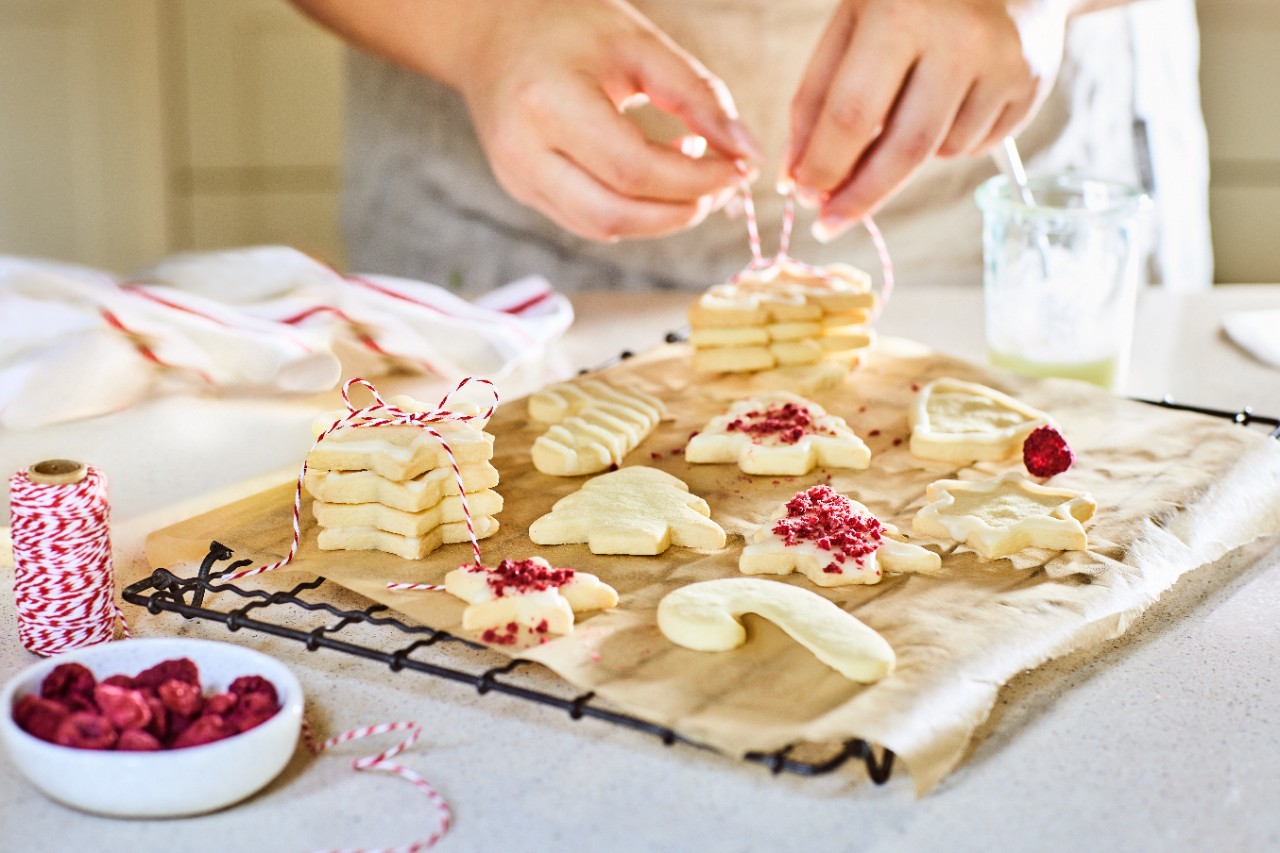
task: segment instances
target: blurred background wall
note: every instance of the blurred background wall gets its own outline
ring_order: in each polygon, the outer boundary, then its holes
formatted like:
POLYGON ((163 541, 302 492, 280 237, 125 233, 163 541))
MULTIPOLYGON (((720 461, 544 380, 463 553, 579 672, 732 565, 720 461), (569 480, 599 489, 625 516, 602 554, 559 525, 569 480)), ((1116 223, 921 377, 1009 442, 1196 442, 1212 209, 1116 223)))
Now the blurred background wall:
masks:
MULTIPOLYGON (((128 273, 174 251, 285 242, 345 269, 337 222, 343 119, 342 46, 281 0, 0 0, 0 253, 42 256, 128 273)), ((1280 282, 1280 0, 1203 0, 1198 4, 1202 36, 1202 95, 1211 151, 1211 212, 1218 282, 1280 282)))

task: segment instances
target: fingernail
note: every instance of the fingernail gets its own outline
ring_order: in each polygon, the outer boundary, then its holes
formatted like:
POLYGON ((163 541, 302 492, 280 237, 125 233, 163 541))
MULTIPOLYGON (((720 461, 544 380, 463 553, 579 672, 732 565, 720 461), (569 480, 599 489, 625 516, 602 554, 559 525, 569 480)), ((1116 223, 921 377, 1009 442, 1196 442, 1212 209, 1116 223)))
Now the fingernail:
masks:
POLYGON ((835 239, 848 230, 852 223, 849 219, 841 216, 829 215, 821 218, 815 222, 811 228, 811 234, 819 243, 826 244, 835 239))
POLYGON ((748 130, 740 122, 730 122, 729 131, 739 150, 750 160, 763 160, 763 154, 758 144, 748 130))
POLYGON ((816 189, 808 187, 797 186, 796 190, 797 198, 801 206, 810 209, 818 209, 821 205, 823 201, 823 193, 816 189))

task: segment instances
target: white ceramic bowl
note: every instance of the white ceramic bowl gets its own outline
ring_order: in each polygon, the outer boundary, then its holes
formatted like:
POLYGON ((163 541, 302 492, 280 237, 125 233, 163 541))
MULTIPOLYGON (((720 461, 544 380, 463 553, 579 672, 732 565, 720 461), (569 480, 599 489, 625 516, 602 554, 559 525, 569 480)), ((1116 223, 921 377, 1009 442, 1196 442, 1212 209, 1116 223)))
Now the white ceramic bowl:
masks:
POLYGON ((9 680, 0 696, 0 735, 17 767, 41 792, 62 803, 89 812, 122 817, 169 817, 209 812, 237 802, 265 786, 284 768, 295 750, 301 726, 303 698, 299 682, 286 666, 268 655, 227 643, 194 639, 133 639, 81 649, 41 661, 9 680), (37 693, 44 678, 60 663, 77 662, 89 668, 99 680, 115 674, 134 675, 162 661, 186 657, 197 663, 205 693, 225 691, 236 677, 259 674, 275 685, 282 711, 255 728, 214 743, 189 748, 151 752, 100 751, 65 747, 38 739, 19 728, 12 717, 13 706, 24 694, 37 693))

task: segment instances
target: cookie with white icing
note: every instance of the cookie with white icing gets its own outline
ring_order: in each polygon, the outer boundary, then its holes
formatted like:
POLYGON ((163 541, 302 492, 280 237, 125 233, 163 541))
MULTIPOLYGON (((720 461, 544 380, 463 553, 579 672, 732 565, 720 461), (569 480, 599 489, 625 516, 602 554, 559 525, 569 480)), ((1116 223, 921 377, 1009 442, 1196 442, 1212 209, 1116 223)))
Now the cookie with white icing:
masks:
POLYGON ((829 414, 816 403, 786 391, 773 391, 733 403, 726 413, 711 420, 686 446, 685 459, 692 463, 735 463, 747 474, 783 476, 804 475, 817 466, 862 469, 869 467, 871 454, 867 446, 847 425, 843 419, 829 414))
POLYGON ((912 430, 909 446, 911 453, 921 458, 951 462, 996 461, 1006 459, 1018 453, 1028 435, 1039 426, 1052 423, 1051 416, 1003 393, 983 385, 949 378, 940 378, 929 383, 919 390, 909 410, 909 420, 912 430))
POLYGON ((984 557, 990 559, 1004 557, 1029 547, 1057 550, 1086 550, 1087 536, 1082 524, 1096 513, 1097 504, 1087 492, 1037 485, 1015 471, 998 478, 976 482, 953 480, 936 481, 927 487, 928 504, 919 510, 913 520, 913 529, 919 534, 950 539, 967 544, 984 557))
POLYGON ((893 538, 897 529, 880 521, 864 506, 826 485, 818 485, 797 494, 773 515, 773 519, 757 531, 739 559, 739 569, 744 574, 784 574, 800 571, 816 584, 824 587, 879 583, 884 571, 930 573, 940 570, 940 556, 926 549, 893 538))
POLYGON ((573 630, 574 613, 615 607, 619 601, 616 591, 593 575, 562 568, 554 568, 542 557, 533 557, 526 560, 503 559, 496 567, 462 566, 448 573, 445 579, 446 591, 467 603, 462 623, 465 630, 507 629, 512 623, 538 634, 550 633, 564 634, 573 630))

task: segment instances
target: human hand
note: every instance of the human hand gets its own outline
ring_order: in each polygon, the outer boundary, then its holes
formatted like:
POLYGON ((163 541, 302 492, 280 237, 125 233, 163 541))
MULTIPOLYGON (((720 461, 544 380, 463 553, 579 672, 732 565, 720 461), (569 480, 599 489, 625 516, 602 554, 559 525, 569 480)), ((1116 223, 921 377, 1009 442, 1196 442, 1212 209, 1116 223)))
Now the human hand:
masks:
POLYGON ((758 160, 758 147, 739 120, 729 92, 719 80, 622 0, 501 0, 496 12, 476 16, 476 25, 457 52, 452 82, 464 95, 481 142, 498 181, 517 200, 536 208, 576 235, 603 241, 668 234, 693 226, 731 197, 740 177, 735 160, 758 160), (649 139, 621 110, 640 96, 682 120, 689 130, 707 141, 708 154, 696 158, 649 139))
POLYGON ((983 153, 1006 136, 1016 133, 1034 113, 1053 85, 1061 61, 1066 18, 1071 11, 1068 0, 845 0, 833 16, 810 61, 792 105, 791 134, 782 165, 784 179, 795 179, 801 201, 820 210, 814 236, 824 241, 834 238, 897 191, 933 156, 950 157, 983 153))

